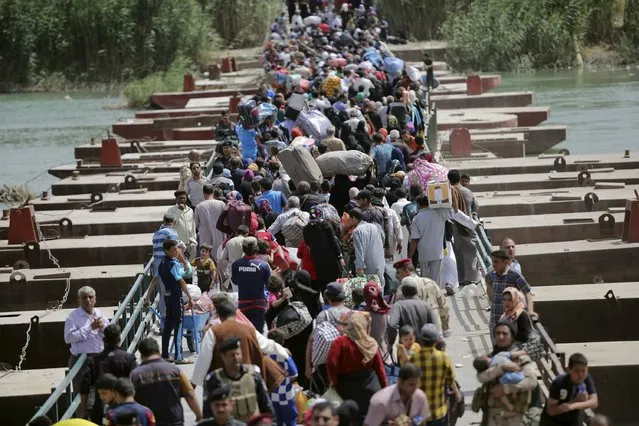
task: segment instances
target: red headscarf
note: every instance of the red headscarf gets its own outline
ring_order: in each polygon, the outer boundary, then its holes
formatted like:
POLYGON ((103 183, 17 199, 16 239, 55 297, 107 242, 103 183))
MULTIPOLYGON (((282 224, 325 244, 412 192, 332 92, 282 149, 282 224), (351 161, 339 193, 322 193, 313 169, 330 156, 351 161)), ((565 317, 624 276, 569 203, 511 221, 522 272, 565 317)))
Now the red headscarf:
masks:
POLYGON ((390 307, 384 299, 383 295, 383 291, 381 287, 374 281, 370 281, 364 286, 363 293, 364 299, 368 309, 369 309, 373 312, 383 314, 387 313, 390 309, 390 307))
POLYGON ((378 131, 384 138, 386 140, 388 136, 388 130, 385 128, 380 128, 378 131))

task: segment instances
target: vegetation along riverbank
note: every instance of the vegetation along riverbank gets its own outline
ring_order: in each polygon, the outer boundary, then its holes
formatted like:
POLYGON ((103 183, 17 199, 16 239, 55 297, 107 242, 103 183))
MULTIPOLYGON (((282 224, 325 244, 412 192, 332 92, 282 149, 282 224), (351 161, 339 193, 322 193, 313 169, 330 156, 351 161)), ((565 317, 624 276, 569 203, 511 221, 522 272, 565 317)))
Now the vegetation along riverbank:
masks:
POLYGON ((174 90, 181 86, 181 76, 178 87, 172 87, 173 76, 198 66, 206 66, 220 46, 240 48, 260 44, 279 1, 275 0, 77 0, 69 1, 47 0, 0 0, 0 91, 26 90, 67 90, 71 88, 116 87, 154 75, 127 91, 136 95, 146 86, 155 90, 174 90))
POLYGON ((584 63, 598 65, 621 65, 639 62, 639 0, 398 0, 381 0, 379 5, 382 15, 388 18, 392 29, 404 31, 409 37, 419 39, 441 39, 448 41, 447 60, 457 70, 504 71, 576 66, 584 63))
MULTIPOLYGON (((0 91, 27 90, 70 90, 76 88, 120 88, 134 82, 124 89, 131 106, 144 106, 151 92, 177 90, 181 85, 181 76, 185 71, 204 70, 220 48, 241 48, 261 44, 267 28, 279 11, 280 0, 101 0, 77 0, 61 2, 56 0, 0 0, 0 91)), ((390 23, 392 32, 402 31, 411 39, 447 40, 448 46, 446 61, 460 71, 503 71, 575 66, 581 64, 619 65, 639 62, 639 0, 400 0, 378 0, 378 8, 390 23)))

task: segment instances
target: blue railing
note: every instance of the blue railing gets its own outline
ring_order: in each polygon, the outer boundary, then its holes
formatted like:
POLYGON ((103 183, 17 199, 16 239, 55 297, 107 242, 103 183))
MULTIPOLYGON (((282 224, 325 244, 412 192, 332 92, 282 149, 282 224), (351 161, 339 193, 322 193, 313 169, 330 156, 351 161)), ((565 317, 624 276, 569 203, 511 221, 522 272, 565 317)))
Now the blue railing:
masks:
MULTIPOLYGON (((151 280, 151 269, 152 259, 146 265, 143 271, 137 275, 136 279, 128 293, 120 303, 119 307, 112 318, 110 323, 117 323, 122 329, 122 341, 121 346, 131 353, 135 351, 140 340, 149 330, 155 319, 153 312, 144 310, 144 303, 151 280)), ((71 368, 65 372, 65 378, 58 384, 49 397, 33 417, 46 415, 54 422, 72 418, 80 403, 80 396, 73 387, 74 380, 84 368, 87 361, 87 354, 82 354, 71 368)), ((156 307, 160 296, 156 296, 151 306, 156 307)))

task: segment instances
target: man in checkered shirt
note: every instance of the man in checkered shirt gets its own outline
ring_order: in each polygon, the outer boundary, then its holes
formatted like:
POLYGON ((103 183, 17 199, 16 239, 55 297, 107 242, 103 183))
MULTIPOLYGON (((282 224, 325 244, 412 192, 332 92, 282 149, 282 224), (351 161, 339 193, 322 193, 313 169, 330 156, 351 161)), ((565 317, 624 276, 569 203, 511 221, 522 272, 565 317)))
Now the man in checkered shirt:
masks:
POLYGON ((330 348, 335 339, 340 336, 340 333, 331 321, 325 321, 318 324, 313 333, 311 356, 311 364, 313 369, 312 380, 312 388, 321 394, 327 390, 328 386, 328 377, 325 365, 330 348))
POLYGON ((455 374, 451 358, 448 354, 435 348, 440 336, 440 332, 437 326, 429 323, 424 325, 420 331, 420 342, 422 345, 420 352, 414 354, 410 361, 421 370, 422 373, 420 386, 426 395, 430 410, 431 418, 426 422, 430 426, 448 426, 448 402, 446 396, 446 390, 449 386, 453 391, 454 402, 461 400, 462 395, 455 381, 455 374))

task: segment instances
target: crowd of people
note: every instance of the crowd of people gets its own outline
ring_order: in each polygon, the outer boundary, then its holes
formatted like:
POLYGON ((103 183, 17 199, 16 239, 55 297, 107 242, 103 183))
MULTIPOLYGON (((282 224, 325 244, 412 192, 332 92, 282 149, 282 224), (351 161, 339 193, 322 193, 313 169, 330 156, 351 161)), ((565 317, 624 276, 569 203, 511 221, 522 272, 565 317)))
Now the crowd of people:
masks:
MULTIPOLYGON (((424 58, 424 75, 393 56, 384 44, 389 26, 378 17, 371 1, 312 2, 275 21, 261 58, 269 80, 249 102, 241 103, 239 123, 225 113, 215 131, 217 145, 212 168, 204 170, 195 152, 159 230, 153 235, 153 290, 160 292, 161 344, 147 337, 139 345, 141 364, 119 347, 120 329, 95 308, 96 292, 88 287, 80 290, 80 307, 70 315, 65 326, 65 341, 71 345, 72 363, 84 352, 90 356, 87 370, 78 383, 82 399, 79 415, 101 425, 184 425, 183 397, 201 425, 454 425, 468 403, 455 378, 455 368, 446 349, 446 338, 451 335, 449 299, 461 290, 485 285, 491 305, 490 328, 495 350, 473 362, 482 386, 473 393, 472 408, 483 413, 483 425, 577 425, 582 410, 597 407, 597 394, 583 354, 570 356, 567 375, 556 378, 544 407, 538 385, 536 364, 541 352, 531 289, 516 258, 516 243, 508 237, 492 255, 492 269, 480 270, 476 247, 479 206, 470 188, 471 178, 457 170, 446 170, 429 152, 425 134, 428 120, 427 92, 436 85, 430 58, 424 58), (357 151, 369 158, 358 175, 334 174, 304 181, 282 154, 293 147, 301 147, 312 160, 327 153, 357 151), (176 364, 192 362, 182 352, 182 331, 186 315, 209 315, 190 379, 176 364), (203 406, 195 398, 194 388, 203 387, 203 406), (308 122, 309 111, 319 112, 320 118, 308 122), (91 413, 86 412, 88 399, 95 399, 91 413)), ((198 344, 195 336, 189 335, 189 345, 198 344)), ((600 417, 592 425, 608 424, 600 417)))

